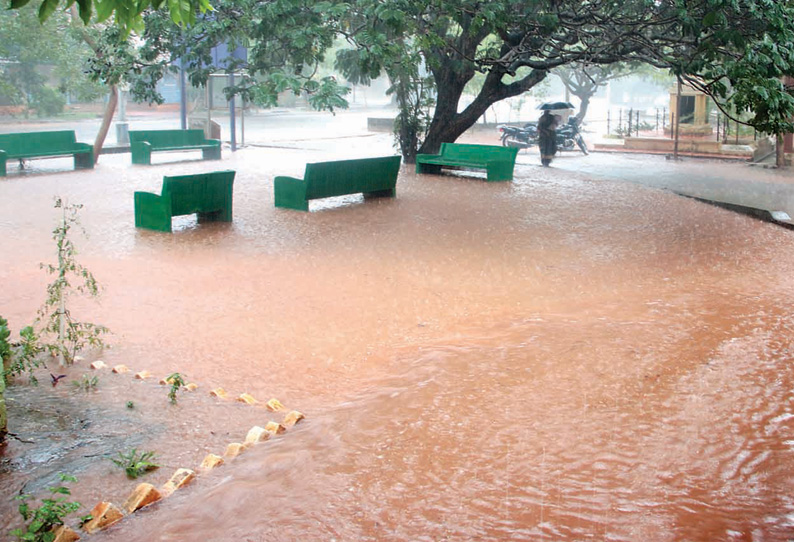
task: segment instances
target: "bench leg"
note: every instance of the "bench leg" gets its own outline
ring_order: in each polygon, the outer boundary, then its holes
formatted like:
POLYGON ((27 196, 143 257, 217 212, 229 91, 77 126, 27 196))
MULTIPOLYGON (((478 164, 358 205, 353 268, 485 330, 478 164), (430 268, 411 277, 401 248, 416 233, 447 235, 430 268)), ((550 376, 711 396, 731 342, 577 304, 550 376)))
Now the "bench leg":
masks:
POLYGON ((207 149, 202 149, 203 159, 206 160, 221 160, 221 148, 222 147, 218 146, 213 148, 207 149))
POLYGON ((513 169, 512 165, 507 164, 505 165, 492 165, 487 168, 487 181, 511 181, 513 178, 513 169))
POLYGON ((199 223, 210 222, 232 222, 231 213, 226 210, 216 210, 218 211, 204 212, 197 212, 197 219, 199 223))
POLYGON ((74 165, 75 169, 94 169, 94 159, 93 152, 90 153, 82 153, 74 155, 74 165))
POLYGON ((383 189, 385 190, 381 190, 366 192, 364 194, 365 199, 372 197, 396 197, 396 189, 383 189))
POLYGON ((416 163, 416 173, 423 174, 441 174, 441 165, 431 164, 426 164, 416 163))
POLYGON ((6 162, 7 162, 5 158, 3 157, 0 161, 0 176, 5 176, 7 175, 6 162))

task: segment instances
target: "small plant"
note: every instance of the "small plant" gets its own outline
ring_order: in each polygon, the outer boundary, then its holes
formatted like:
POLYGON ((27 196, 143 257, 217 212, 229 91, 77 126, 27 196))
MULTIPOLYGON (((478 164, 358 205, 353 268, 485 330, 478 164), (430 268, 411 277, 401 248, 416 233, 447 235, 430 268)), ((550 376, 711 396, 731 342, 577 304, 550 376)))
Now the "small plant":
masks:
POLYGON ((37 384, 37 380, 33 373, 36 368, 46 364, 39 357, 46 349, 39 343, 39 337, 32 326, 27 326, 20 331, 20 342, 11 344, 11 353, 10 357, 4 360, 5 368, 5 375, 14 377, 25 372, 29 373, 29 379, 32 384, 37 384))
POLYGON ((0 316, 0 360, 3 365, 3 370, 5 370, 10 362, 12 354, 11 344, 9 343, 10 331, 8 327, 8 321, 0 316))
POLYGON ((170 385, 168 396, 171 403, 176 405, 177 401, 177 393, 181 387, 185 386, 185 381, 180 373, 172 373, 166 380, 170 385))
POLYGON ((111 459, 112 462, 118 466, 124 468, 127 476, 134 480, 148 471, 159 468, 159 465, 153 462, 155 459, 155 452, 151 451, 138 453, 137 449, 133 449, 126 454, 118 452, 118 459, 111 459))
POLYGON ((134 409, 135 407, 134 402, 130 400, 126 402, 126 408, 129 409, 134 409))
POLYGON ((67 482, 77 482, 76 478, 70 475, 59 474, 61 485, 47 489, 54 497, 43 499, 40 506, 36 508, 31 507, 28 501, 34 497, 26 494, 20 495, 14 498, 23 502, 18 507, 19 512, 26 523, 25 527, 12 530, 9 534, 19 541, 32 542, 51 542, 56 538, 53 529, 63 525, 65 517, 75 512, 81 507, 80 503, 68 501, 66 497, 71 494, 70 489, 63 484, 67 482))
POLYGON ((53 356, 58 356, 60 366, 73 363, 75 355, 86 347, 101 348, 105 346, 103 336, 109 332, 106 327, 91 323, 74 321, 67 306, 67 298, 74 293, 84 294, 95 298, 99 296, 99 284, 91 273, 76 261, 77 250, 70 237, 70 230, 75 227, 79 227, 78 213, 82 206, 67 204, 57 197, 54 208, 62 210, 62 218, 53 232, 53 238, 57 247, 57 265, 41 264, 42 268, 56 277, 47 287, 47 299, 38 314, 37 322, 43 322, 43 334, 56 339, 43 345, 53 356), (73 277, 79 281, 73 285, 73 277))
POLYGON ((97 386, 99 381, 97 376, 90 377, 87 375, 82 375, 82 378, 79 380, 75 380, 72 382, 75 388, 84 391, 88 391, 95 390, 97 386))

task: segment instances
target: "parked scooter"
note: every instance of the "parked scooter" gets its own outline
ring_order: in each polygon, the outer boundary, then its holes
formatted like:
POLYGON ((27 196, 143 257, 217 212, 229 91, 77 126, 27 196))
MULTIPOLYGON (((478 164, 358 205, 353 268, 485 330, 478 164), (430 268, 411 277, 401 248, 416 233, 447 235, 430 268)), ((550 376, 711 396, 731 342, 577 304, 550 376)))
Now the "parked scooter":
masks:
POLYGON ((505 125, 500 125, 497 129, 502 133, 501 138, 502 145, 506 147, 516 147, 520 149, 528 148, 537 144, 538 139, 537 126, 537 122, 530 122, 521 127, 505 125))
POLYGON ((586 155, 590 154, 580 131, 580 121, 574 116, 569 118, 567 123, 557 128, 556 133, 558 150, 565 151, 570 150, 574 150, 574 144, 586 155))

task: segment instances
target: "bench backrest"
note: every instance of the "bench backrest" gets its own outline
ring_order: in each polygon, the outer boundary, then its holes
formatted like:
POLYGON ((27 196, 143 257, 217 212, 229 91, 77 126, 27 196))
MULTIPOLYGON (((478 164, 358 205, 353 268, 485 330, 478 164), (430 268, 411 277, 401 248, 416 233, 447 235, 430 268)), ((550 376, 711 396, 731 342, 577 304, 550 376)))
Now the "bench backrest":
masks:
POLYGON ((506 160, 514 160, 517 154, 518 148, 488 145, 448 143, 442 143, 440 154, 445 157, 452 159, 477 160, 482 160, 484 161, 497 159, 506 160))
POLYGON ((172 216, 191 214, 197 212, 218 210, 223 209, 231 203, 235 171, 220 171, 216 172, 177 176, 164 176, 161 195, 170 195, 172 204, 172 216))
POLYGON ((76 146, 75 132, 71 130, 56 131, 0 134, 0 149, 10 154, 19 154, 38 153, 48 151, 70 150, 76 146))
POLYGON ((307 184, 307 199, 314 199, 361 192, 370 192, 395 188, 401 160, 400 156, 381 157, 312 163, 306 165, 304 180, 307 184))
POLYGON ((200 129, 191 129, 187 130, 155 130, 129 131, 130 143, 149 142, 153 148, 162 147, 168 147, 184 145, 197 145, 205 142, 204 131, 200 129))

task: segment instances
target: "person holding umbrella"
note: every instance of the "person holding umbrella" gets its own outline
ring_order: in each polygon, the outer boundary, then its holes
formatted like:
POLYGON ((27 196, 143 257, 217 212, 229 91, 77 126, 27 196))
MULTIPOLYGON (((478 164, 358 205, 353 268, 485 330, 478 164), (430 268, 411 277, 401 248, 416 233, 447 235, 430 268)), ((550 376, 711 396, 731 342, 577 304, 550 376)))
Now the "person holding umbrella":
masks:
POLYGON ((552 113, 552 111, 573 110, 574 106, 568 102, 548 102, 541 105, 537 108, 544 111, 538 122, 538 143, 541 156, 541 162, 544 167, 548 167, 557 151, 556 129, 561 119, 560 117, 552 113))
POLYGON ((556 136, 557 118, 549 109, 545 109, 537 124, 539 137, 538 144, 541 156, 541 162, 544 167, 548 168, 557 150, 556 136))

